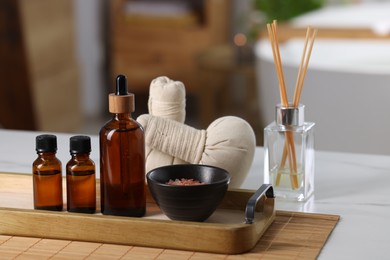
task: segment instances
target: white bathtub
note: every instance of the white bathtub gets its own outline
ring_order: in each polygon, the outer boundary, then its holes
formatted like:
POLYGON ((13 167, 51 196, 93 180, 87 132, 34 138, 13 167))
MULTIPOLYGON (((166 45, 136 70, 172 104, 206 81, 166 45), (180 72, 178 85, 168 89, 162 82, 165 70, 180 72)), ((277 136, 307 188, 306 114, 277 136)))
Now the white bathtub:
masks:
MULTIPOLYGON (((390 154, 390 40, 332 40, 316 39, 305 80, 301 101, 306 106, 305 115, 306 121, 316 122, 316 148, 322 150, 383 154, 390 154)), ((280 102, 278 84, 270 45, 268 40, 258 42, 256 47, 259 102, 263 123, 267 124, 274 120, 274 108, 276 103, 280 102)), ((303 45, 303 39, 295 39, 280 45, 281 55, 290 101, 297 76, 303 45)))

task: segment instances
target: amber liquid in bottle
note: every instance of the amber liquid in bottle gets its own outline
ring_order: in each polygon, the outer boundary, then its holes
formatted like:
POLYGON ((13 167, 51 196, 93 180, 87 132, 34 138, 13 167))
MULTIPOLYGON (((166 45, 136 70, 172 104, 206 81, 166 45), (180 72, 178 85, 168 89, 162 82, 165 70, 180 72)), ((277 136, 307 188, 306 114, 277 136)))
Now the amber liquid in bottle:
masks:
POLYGON ((63 197, 62 184, 61 163, 56 157, 55 152, 42 152, 38 153, 38 157, 33 163, 33 183, 34 205, 34 209, 46 210, 50 210, 61 211, 63 208, 63 197))
POLYGON ((94 213, 96 210, 96 188, 95 165, 93 161, 89 158, 89 154, 72 154, 72 158, 67 164, 66 168, 67 176, 66 174, 67 186, 67 209, 69 212, 88 213, 94 213))
POLYGON ((115 114, 112 120, 107 123, 100 131, 100 166, 101 172, 100 176, 101 192, 101 210, 103 214, 111 215, 130 216, 139 217, 145 214, 146 207, 145 184, 145 157, 144 134, 143 130, 139 124, 131 116, 129 112, 124 114, 115 114))

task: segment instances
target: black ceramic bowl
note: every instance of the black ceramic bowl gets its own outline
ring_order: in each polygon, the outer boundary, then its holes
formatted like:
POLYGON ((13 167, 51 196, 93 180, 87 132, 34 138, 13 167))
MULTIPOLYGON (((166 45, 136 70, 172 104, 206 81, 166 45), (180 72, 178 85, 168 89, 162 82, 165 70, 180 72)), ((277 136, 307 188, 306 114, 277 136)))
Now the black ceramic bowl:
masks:
POLYGON ((154 169, 147 173, 147 178, 148 186, 153 197, 157 204, 165 215, 174 220, 191 221, 203 221, 210 217, 222 200, 227 190, 230 180, 230 176, 226 170, 213 166, 190 164, 181 164, 179 165, 173 165, 165 166, 154 169), (168 181, 184 178, 196 180, 207 184, 191 185, 187 186, 167 184, 168 181))

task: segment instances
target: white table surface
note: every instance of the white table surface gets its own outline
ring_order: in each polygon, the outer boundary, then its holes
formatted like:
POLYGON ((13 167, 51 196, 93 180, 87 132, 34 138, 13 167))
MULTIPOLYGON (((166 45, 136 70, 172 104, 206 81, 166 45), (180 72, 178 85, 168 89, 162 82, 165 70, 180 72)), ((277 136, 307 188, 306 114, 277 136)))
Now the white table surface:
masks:
MULTIPOLYGON (((340 215, 341 218, 322 251, 318 259, 390 259, 390 156, 330 152, 316 151, 315 194, 310 200, 304 203, 276 200, 276 209, 283 210, 323 213, 340 215)), ((35 138, 40 132, 17 131, 0 129, 0 172, 31 173, 31 166, 36 157, 35 148, 35 138)), ((255 160, 249 174, 242 187, 246 189, 256 189, 262 184, 263 174, 263 149, 259 146, 256 150, 255 160)), ((70 158, 69 152, 69 138, 73 135, 69 134, 54 133, 58 139, 58 156, 64 166, 70 158)), ((99 145, 97 136, 91 136, 92 144, 91 158, 95 161, 99 174, 99 145)))

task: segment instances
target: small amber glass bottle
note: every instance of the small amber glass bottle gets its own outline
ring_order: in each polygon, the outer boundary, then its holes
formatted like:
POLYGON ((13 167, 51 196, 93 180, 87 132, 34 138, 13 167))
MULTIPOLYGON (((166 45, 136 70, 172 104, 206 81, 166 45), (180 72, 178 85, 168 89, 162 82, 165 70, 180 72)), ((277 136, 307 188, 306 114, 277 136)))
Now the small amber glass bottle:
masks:
POLYGON ((88 213, 94 213, 96 210, 96 188, 95 165, 89 156, 91 151, 91 141, 89 136, 74 136, 70 138, 70 153, 72 158, 69 161, 66 166, 67 196, 67 209, 69 212, 88 213))
POLYGON ((112 119, 104 125, 100 132, 100 170, 101 204, 101 210, 103 214, 125 216, 140 217, 144 215, 146 210, 145 181, 145 146, 144 131, 140 124, 131 117, 131 114, 134 110, 134 95, 127 92, 127 81, 125 76, 119 75, 116 80, 116 93, 109 95, 109 110, 113 115, 112 119))
POLYGON ((62 173, 61 169, 62 167, 60 160, 56 157, 57 145, 57 139, 55 135, 40 135, 36 137, 36 149, 38 157, 33 163, 32 167, 33 175, 33 185, 34 209, 62 211, 63 207, 62 173))

